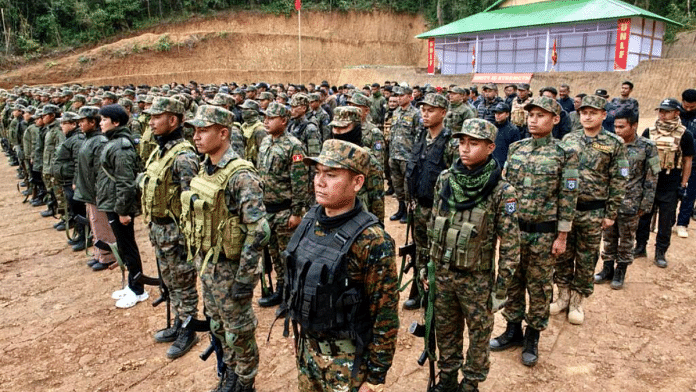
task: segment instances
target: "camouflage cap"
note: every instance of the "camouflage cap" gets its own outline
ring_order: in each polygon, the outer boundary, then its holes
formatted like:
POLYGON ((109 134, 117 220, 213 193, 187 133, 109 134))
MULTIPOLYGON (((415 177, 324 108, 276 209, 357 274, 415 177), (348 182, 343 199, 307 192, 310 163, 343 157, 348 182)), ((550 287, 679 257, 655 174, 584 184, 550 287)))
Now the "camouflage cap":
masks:
POLYGON ((68 97, 73 95, 73 92, 71 90, 67 89, 66 90, 62 90, 60 94, 61 97, 68 97))
POLYGON ((15 101, 15 105, 20 105, 24 107, 28 106, 28 102, 27 100, 23 98, 20 98, 15 101))
POLYGON ((494 143, 497 135, 497 127, 487 120, 476 118, 465 120, 460 131, 453 133, 451 137, 456 138, 467 135, 479 139, 488 140, 494 143))
POLYGON ((305 106, 309 104, 309 98, 306 94, 302 93, 297 93, 292 96, 292 97, 290 101, 290 106, 301 106, 305 105, 305 106))
POLYGON ((308 98, 309 102, 313 102, 321 100, 320 99, 320 95, 317 93, 310 93, 309 95, 308 93, 308 98))
POLYGON ((424 92, 427 94, 433 93, 437 93, 437 89, 431 85, 430 84, 426 84, 423 88, 424 92))
POLYGON ((19 104, 15 104, 12 106, 12 110, 18 110, 23 112, 27 108, 23 105, 19 104))
POLYGON ((442 108, 446 110, 449 108, 449 102, 446 97, 440 94, 436 93, 429 93, 425 95, 423 100, 417 103, 418 108, 423 105, 429 105, 429 106, 442 108))
POLYGON ((145 98, 145 103, 147 103, 152 104, 154 100, 155 96, 151 94, 147 94, 145 98))
POLYGON ((81 94, 77 94, 73 97, 72 101, 75 102, 79 102, 86 103, 86 96, 81 94))
POLYGON ((35 106, 31 105, 28 105, 24 110, 25 113, 28 113, 32 114, 32 115, 36 113, 37 109, 35 106))
POLYGON ((492 109, 492 112, 496 113, 505 112, 509 113, 511 110, 510 106, 504 102, 499 102, 499 103, 495 105, 492 109))
POLYGON ((310 165, 321 164, 328 167, 342 169, 347 169, 362 175, 367 175, 370 164, 370 157, 369 152, 359 146, 352 143, 336 139, 329 139, 324 142, 320 155, 316 157, 305 157, 303 160, 306 165, 310 165))
POLYGON ((138 103, 142 103, 146 102, 146 96, 145 94, 141 94, 137 96, 136 101, 138 103))
POLYGON ((486 90, 486 89, 498 91, 498 87, 497 84, 493 83, 488 83, 483 85, 482 90, 486 90))
POLYGON ((208 101, 209 104, 218 106, 222 106, 226 105, 230 107, 234 106, 235 105, 235 101, 233 97, 231 95, 223 93, 217 93, 212 100, 208 101))
POLYGON ((41 109, 37 109, 35 113, 32 117, 35 120, 41 118, 43 115, 43 110, 41 109))
POLYGON ((135 91, 131 89, 125 89, 123 93, 124 96, 135 96, 135 91))
POLYGON ((465 88, 457 86, 454 87, 450 89, 450 93, 465 95, 466 95, 466 91, 465 88))
POLYGON ((273 100, 274 98, 273 93, 266 91, 262 92, 261 92, 258 97, 258 100, 273 100))
POLYGON ((521 83, 517 85, 517 89, 519 90, 523 90, 528 91, 530 90, 530 85, 527 83, 521 83))
POLYGON ((596 95, 587 95, 582 98, 581 104, 578 110, 579 110, 585 107, 590 107, 602 110, 606 110, 607 99, 596 95))
POLYGON ((95 96, 90 99, 88 103, 90 105, 96 105, 101 104, 101 99, 99 97, 95 96))
POLYGON ((174 98, 168 97, 157 97, 153 99, 152 104, 149 109, 143 110, 143 112, 151 115, 158 115, 167 112, 175 114, 183 114, 185 110, 182 102, 174 98))
POLYGON ((541 96, 534 99, 524 107, 524 110, 529 111, 534 107, 538 107, 548 112, 552 113, 556 115, 560 115, 561 110, 561 106, 555 99, 545 96, 541 96))
POLYGON ((350 103, 354 105, 366 107, 370 107, 372 103, 371 102, 369 98, 363 94, 359 92, 355 92, 348 101, 348 103, 350 103))
POLYGON ((221 107, 212 105, 201 105, 198 109, 193 119, 185 122, 185 124, 195 127, 206 127, 214 124, 218 124, 229 128, 234 122, 234 114, 231 112, 221 107))
POLYGON ((250 99, 246 99, 240 107, 242 109, 253 110, 258 112, 259 110, 259 104, 255 101, 250 99))
POLYGON ((337 127, 344 127, 348 126, 353 123, 360 123, 361 121, 362 112, 359 108, 352 106, 342 106, 334 108, 334 114, 333 121, 329 125, 337 127))
POLYGON ((667 98, 663 100, 662 100, 656 109, 657 110, 665 110, 670 111, 679 110, 681 106, 678 100, 677 100, 673 98, 667 98))
POLYGON ((78 120, 86 118, 98 118, 100 117, 99 112, 100 108, 95 106, 84 106, 79 109, 78 113, 78 117, 75 119, 78 120))
POLYGON ((75 122, 78 120, 79 116, 77 113, 71 112, 70 111, 62 114, 60 121, 62 123, 71 122, 75 122))
POLYGON ((113 92, 107 91, 108 92, 104 92, 102 96, 102 99, 110 99, 114 101, 115 103, 118 99, 117 96, 113 92))
POLYGON ((58 106, 51 104, 47 104, 43 106, 43 114, 45 115, 50 114, 54 114, 57 116, 61 113, 60 109, 58 106))
POLYGON ((405 94, 403 90, 400 86, 393 86, 392 89, 392 95, 398 96, 403 95, 405 94))
POLYGON ((288 99, 288 97, 286 93, 282 92, 278 94, 278 97, 285 100, 286 102, 288 99))
POLYGON ((121 98, 120 100, 119 98, 118 104, 124 107, 128 107, 128 108, 132 109, 134 105, 133 101, 128 98, 121 98))
POLYGON ((268 106, 265 111, 259 111, 263 114, 268 118, 279 117, 290 117, 290 112, 285 105, 277 102, 271 102, 268 106))

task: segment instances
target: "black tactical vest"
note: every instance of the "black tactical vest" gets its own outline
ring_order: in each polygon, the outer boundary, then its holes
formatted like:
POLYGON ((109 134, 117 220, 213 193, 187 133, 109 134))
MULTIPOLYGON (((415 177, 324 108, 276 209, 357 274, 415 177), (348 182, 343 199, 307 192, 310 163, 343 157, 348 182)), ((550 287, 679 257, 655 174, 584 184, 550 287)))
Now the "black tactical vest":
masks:
POLYGON ((319 205, 315 205, 305 216, 293 235, 283 256, 287 262, 287 276, 284 297, 288 312, 288 317, 301 326, 304 333, 315 333, 329 336, 338 339, 354 339, 356 345, 367 344, 372 324, 369 313, 369 302, 365 295, 363 286, 348 277, 345 257, 354 241, 367 228, 380 222, 373 214, 363 211, 328 235, 324 236, 316 236, 315 229, 319 205))
POLYGON ((434 199, 434 190, 438 176, 444 170, 448 168, 445 162, 445 151, 451 138, 449 129, 443 129, 431 145, 427 146, 426 136, 427 130, 423 131, 414 146, 412 157, 407 166, 408 189, 410 194, 413 199, 417 200, 420 205, 428 208, 432 207, 434 199))

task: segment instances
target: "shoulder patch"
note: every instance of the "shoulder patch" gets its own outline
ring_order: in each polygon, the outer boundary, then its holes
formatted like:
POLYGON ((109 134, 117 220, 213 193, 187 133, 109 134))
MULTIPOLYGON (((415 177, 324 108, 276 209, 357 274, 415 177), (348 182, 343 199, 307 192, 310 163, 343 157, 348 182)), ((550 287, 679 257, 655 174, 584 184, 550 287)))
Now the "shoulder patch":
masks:
POLYGON ((303 160, 303 155, 301 154, 294 154, 292 157, 292 159, 293 163, 302 162, 303 160))
POLYGON ((374 146, 374 150, 379 151, 381 151, 383 147, 381 141, 376 141, 378 142, 375 142, 374 146))
POLYGON ((506 200, 505 205, 505 210, 508 215, 510 215, 516 212, 517 208, 517 204, 516 199, 511 198, 506 200))
POLYGON ((565 182, 565 186, 567 190, 575 190, 577 187, 577 178, 567 178, 565 182))
POLYGON ((620 170, 621 177, 622 176, 626 178, 628 177, 630 172, 629 168, 629 164, 627 160, 619 160, 618 163, 620 170))

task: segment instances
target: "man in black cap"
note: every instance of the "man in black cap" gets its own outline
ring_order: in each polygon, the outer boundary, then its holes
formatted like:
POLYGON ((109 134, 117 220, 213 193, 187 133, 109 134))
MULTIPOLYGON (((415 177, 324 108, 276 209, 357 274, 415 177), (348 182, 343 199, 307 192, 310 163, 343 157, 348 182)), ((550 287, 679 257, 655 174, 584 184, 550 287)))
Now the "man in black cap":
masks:
MULTIPOLYGON (((677 220, 677 233, 679 237, 687 238, 689 233, 685 230, 688 227, 690 218, 695 215, 693 213, 694 202, 696 199, 696 171, 692 166, 692 170, 689 178, 686 192, 686 196, 682 199, 677 220)), ((681 123, 685 126, 687 131, 691 133, 692 136, 696 136, 696 90, 692 89, 687 89, 682 94, 682 111, 680 115, 681 123)), ((694 138, 696 142, 696 137, 694 138)))
POLYGON ((654 263, 661 268, 666 268, 668 263, 665 256, 670 244, 672 227, 675 222, 676 209, 678 200, 685 196, 692 165, 692 160, 694 153, 694 136, 680 123, 679 112, 681 106, 675 98, 667 98, 662 101, 658 107, 658 119, 653 127, 646 129, 642 136, 652 139, 657 146, 661 169, 658 178, 655 200, 651 211, 641 216, 636 235, 636 248, 634 252, 636 257, 646 257, 646 246, 650 232, 650 225, 653 214, 659 211, 654 263))
POLYGON ((495 125, 498 130, 495 142, 495 149, 492 154, 502 168, 504 166, 507 159, 509 146, 513 143, 521 139, 521 135, 519 129, 515 125, 510 122, 510 106, 503 102, 499 102, 493 109, 495 117, 495 125))

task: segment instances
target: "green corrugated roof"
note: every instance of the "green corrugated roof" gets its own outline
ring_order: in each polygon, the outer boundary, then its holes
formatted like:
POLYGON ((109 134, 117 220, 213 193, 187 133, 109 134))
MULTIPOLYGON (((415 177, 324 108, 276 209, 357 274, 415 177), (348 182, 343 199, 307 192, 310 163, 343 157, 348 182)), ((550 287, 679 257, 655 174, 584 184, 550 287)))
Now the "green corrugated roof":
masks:
MULTIPOLYGON (((501 8, 490 11, 485 11, 451 23, 418 35, 416 38, 425 38, 473 33, 488 31, 547 25, 570 24, 581 22, 607 20, 631 17, 641 17, 658 20, 675 25, 681 24, 651 12, 618 0, 552 0, 524 5, 501 8)), ((498 1, 489 10, 502 2, 498 1)))

